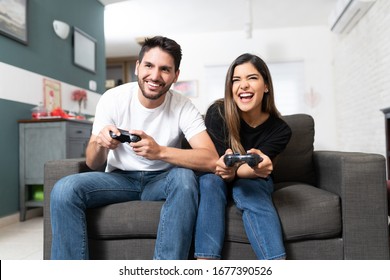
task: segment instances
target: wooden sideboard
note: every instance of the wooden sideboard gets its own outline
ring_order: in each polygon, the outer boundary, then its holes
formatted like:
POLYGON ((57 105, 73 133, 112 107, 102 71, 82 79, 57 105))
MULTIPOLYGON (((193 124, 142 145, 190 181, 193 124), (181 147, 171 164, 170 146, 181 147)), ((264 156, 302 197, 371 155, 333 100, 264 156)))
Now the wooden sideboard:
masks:
POLYGON ((92 122, 75 120, 61 119, 41 119, 37 120, 22 120, 18 121, 19 125, 19 173, 20 195, 20 221, 24 221, 26 217, 26 212, 28 208, 43 207, 43 201, 35 201, 31 196, 33 186, 43 185, 44 179, 44 165, 47 161, 60 159, 85 157, 85 151, 91 134, 92 126, 92 122))

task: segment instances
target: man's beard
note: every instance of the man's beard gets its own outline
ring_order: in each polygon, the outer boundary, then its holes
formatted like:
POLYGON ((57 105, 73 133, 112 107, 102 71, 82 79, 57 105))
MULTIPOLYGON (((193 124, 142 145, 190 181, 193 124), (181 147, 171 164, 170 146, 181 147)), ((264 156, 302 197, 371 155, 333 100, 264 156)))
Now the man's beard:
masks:
POLYGON ((170 88, 170 86, 168 87, 163 87, 161 91, 157 94, 150 94, 146 93, 144 84, 143 80, 142 80, 138 78, 138 84, 141 91, 144 97, 150 100, 156 100, 160 98, 166 94, 170 88))

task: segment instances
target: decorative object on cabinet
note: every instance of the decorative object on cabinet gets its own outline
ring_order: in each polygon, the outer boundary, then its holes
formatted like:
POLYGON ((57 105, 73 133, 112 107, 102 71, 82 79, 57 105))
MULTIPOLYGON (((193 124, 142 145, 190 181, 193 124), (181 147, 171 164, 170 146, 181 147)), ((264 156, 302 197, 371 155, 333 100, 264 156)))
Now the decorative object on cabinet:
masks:
POLYGON ((28 5, 28 0, 11 0, 7 1, 1 0, 0 1, 1 6, 6 10, 1 13, 5 15, 0 18, 0 33, 21 43, 27 45, 28 41, 27 9, 28 5))
POLYGON ((85 150, 91 134, 92 123, 88 121, 84 121, 60 119, 45 119, 41 120, 19 120, 19 156, 20 212, 20 221, 26 220, 26 212, 28 208, 43 207, 43 201, 34 199, 34 191, 37 185, 44 185, 44 166, 45 162, 54 160, 85 157, 85 150))
POLYGON ((86 107, 87 96, 87 92, 86 91, 81 89, 77 89, 72 92, 72 97, 71 95, 72 100, 78 102, 78 115, 79 117, 82 116, 82 106, 86 107))
POLYGON ((31 115, 33 119, 36 119, 47 118, 48 114, 46 107, 44 106, 42 102, 40 102, 37 106, 31 109, 31 115))
POLYGON ((57 108, 61 108, 61 84, 60 82, 44 78, 43 82, 44 102, 47 112, 51 113, 50 112, 57 108))

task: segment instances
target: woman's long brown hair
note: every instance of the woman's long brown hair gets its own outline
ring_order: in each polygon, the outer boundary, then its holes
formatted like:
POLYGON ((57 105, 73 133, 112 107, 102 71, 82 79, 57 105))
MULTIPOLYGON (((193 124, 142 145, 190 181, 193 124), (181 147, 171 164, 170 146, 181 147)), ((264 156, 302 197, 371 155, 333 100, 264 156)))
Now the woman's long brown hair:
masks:
POLYGON ((236 66, 249 62, 254 66, 264 79, 264 82, 268 89, 268 92, 264 94, 261 106, 259 110, 270 114, 271 116, 280 117, 280 114, 276 107, 274 99, 274 93, 271 75, 267 65, 261 58, 252 54, 246 53, 241 55, 233 61, 228 70, 225 82, 225 95, 224 100, 222 99, 216 101, 217 103, 224 102, 224 116, 226 123, 229 136, 229 140, 230 146, 234 153, 238 153, 245 154, 246 152, 240 141, 240 130, 241 126, 240 123, 241 118, 239 109, 233 98, 232 85, 232 80, 234 72, 236 66))

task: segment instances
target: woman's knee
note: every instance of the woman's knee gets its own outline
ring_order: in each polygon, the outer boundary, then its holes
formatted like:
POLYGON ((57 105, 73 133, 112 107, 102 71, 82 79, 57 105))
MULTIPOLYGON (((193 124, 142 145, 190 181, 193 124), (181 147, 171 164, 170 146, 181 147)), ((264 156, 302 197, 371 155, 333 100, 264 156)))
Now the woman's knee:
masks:
POLYGON ((255 212, 260 212, 265 210, 274 208, 272 200, 272 188, 273 190, 272 182, 270 186, 268 182, 264 182, 261 180, 239 179, 233 186, 233 199, 238 208, 242 210, 249 210, 255 212), (257 202, 261 201, 261 203, 257 202))
POLYGON ((273 189, 273 185, 272 181, 269 182, 265 180, 259 179, 240 179, 236 181, 235 180, 233 187, 233 192, 236 196, 245 197, 268 197, 272 195, 273 189))
POLYGON ((226 184, 222 178, 214 174, 210 173, 203 175, 199 177, 199 183, 200 193, 203 194, 207 195, 216 194, 220 194, 226 197, 226 184))

